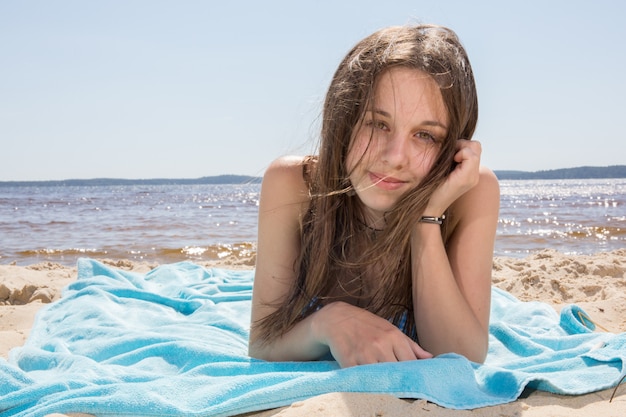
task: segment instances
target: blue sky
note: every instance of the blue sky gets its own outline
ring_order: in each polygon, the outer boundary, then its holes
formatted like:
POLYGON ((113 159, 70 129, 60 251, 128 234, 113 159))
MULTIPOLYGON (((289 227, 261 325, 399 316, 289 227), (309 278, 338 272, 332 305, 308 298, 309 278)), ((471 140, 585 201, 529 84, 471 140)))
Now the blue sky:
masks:
POLYGON ((270 161, 280 155, 312 153, 316 142, 320 109, 325 90, 340 59, 361 38, 384 26, 421 22, 442 24, 455 29, 469 52, 478 85, 480 113, 476 138, 483 143, 483 163, 497 170, 538 170, 589 165, 602 166, 626 163, 623 121, 626 110, 626 24, 626 1, 416 1, 204 1, 112 0, 104 1, 0 1, 0 181, 111 177, 116 178, 191 178, 223 174, 261 175, 270 161))

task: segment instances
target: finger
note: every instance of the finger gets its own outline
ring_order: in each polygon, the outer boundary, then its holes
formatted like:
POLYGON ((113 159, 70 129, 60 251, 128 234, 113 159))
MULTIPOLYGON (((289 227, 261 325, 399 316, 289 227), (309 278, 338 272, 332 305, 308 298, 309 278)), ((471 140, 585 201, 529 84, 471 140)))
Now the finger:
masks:
POLYGON ((412 347, 415 355, 418 359, 429 359, 433 357, 433 355, 422 348, 421 346, 414 342, 411 342, 412 347))
MULTIPOLYGON (((397 362, 398 360, 395 352, 396 346, 399 343, 397 337, 390 337, 385 340, 371 340, 367 347, 358 352, 356 356, 356 360, 359 365, 376 363, 397 362)), ((411 348, 405 343, 404 350, 411 348)), ((402 337, 406 337, 403 333, 402 337)), ((404 353, 404 357, 408 354, 404 353)), ((394 328, 394 330, 400 331, 394 328)))
POLYGON ((385 351, 379 351, 376 356, 376 359, 370 363, 379 363, 396 362, 399 360, 396 355, 395 352, 394 348, 390 347, 385 351))
POLYGON ((455 162, 459 163, 472 160, 479 161, 481 155, 482 149, 480 143, 472 141, 470 144, 469 141, 465 141, 467 144, 460 146, 454 157, 455 162))
POLYGON ((466 140, 464 141, 460 141, 463 142, 463 148, 468 149, 473 153, 478 156, 480 156, 482 152, 482 144, 478 141, 470 140, 466 140))
POLYGON ((342 368, 352 366, 388 362, 393 362, 397 361, 390 346, 386 353, 385 350, 373 348, 373 346, 369 346, 369 348, 362 348, 355 351, 347 357, 343 359, 340 365, 342 368))
POLYGON ((472 141, 469 139, 463 138, 459 138, 461 139, 457 139, 456 145, 457 143, 457 149, 461 149, 464 145, 465 146, 469 145, 472 141))
POLYGON ((394 353, 397 361, 410 361, 418 359, 418 358, 411 344, 412 341, 409 341, 409 343, 404 344, 394 347, 394 353))
POLYGON ((480 142, 475 140, 460 139, 458 140, 457 141, 457 151, 462 151, 460 150, 468 149, 477 154, 480 155, 480 154, 482 150, 482 146, 480 142))
POLYGON ((355 357, 351 356, 345 357, 337 356, 333 355, 333 356, 338 363, 341 368, 346 368, 355 366, 359 364, 356 359, 355 357))

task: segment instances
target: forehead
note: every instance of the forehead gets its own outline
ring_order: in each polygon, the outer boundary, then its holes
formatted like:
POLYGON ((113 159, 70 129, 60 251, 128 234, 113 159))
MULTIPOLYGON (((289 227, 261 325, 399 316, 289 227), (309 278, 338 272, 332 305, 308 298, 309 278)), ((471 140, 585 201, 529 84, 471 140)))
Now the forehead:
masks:
POLYGON ((376 81, 372 105, 375 107, 384 106, 386 111, 418 111, 422 113, 427 112, 429 117, 433 117, 444 123, 447 119, 447 114, 440 89, 437 83, 431 76, 420 70, 404 67, 393 67, 380 74, 376 81))

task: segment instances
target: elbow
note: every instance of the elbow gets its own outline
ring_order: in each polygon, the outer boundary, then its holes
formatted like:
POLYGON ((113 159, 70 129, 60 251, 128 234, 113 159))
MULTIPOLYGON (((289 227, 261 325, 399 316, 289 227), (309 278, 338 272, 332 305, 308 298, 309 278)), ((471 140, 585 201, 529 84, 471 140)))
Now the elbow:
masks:
POLYGON ((264 339, 258 338, 250 338, 248 345, 248 356, 251 358, 266 361, 272 362, 284 360, 280 356, 279 351, 273 343, 264 339))
POLYGON ((260 357, 259 353, 255 347, 255 346, 250 343, 249 342, 248 349, 248 356, 255 359, 264 359, 260 357))
POLYGON ((480 364, 484 364, 488 353, 488 335, 481 339, 481 343, 476 343, 466 349, 466 353, 464 356, 469 360, 476 363, 480 364))
POLYGON ((488 334, 487 336, 478 338, 478 337, 473 338, 470 340, 465 340, 457 339, 454 341, 449 341, 453 344, 446 346, 441 346, 437 348, 426 349, 435 356, 447 353, 453 353, 464 357, 470 361, 478 364, 482 364, 485 362, 488 352, 488 334))
POLYGON ((264 343, 258 336, 255 331, 254 326, 249 334, 248 345, 248 356, 255 359, 267 360, 263 347, 264 343))
POLYGON ((268 354, 267 349, 263 349, 262 342, 250 340, 248 344, 248 356, 252 358, 261 360, 270 361, 271 359, 268 354))
POLYGON ((484 364, 485 361, 487 356, 487 351, 485 348, 485 350, 473 352, 472 353, 471 355, 466 355, 467 359, 478 364, 484 364))

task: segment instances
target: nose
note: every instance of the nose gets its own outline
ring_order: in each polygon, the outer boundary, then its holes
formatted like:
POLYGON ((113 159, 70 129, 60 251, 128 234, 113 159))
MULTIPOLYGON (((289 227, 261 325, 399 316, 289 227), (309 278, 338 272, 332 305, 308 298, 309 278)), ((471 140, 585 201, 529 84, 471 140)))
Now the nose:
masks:
POLYGON ((382 155, 383 162, 394 169, 399 169, 404 168, 407 166, 409 159, 409 142, 407 138, 401 135, 396 134, 390 136, 383 146, 382 155))

